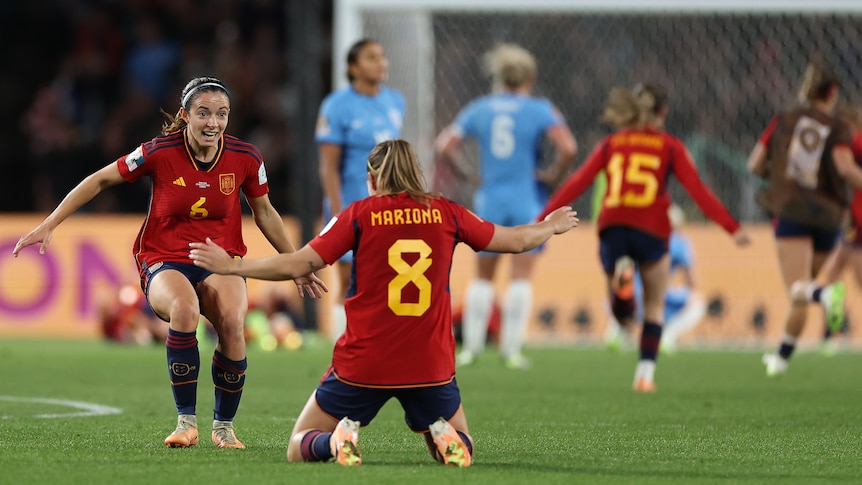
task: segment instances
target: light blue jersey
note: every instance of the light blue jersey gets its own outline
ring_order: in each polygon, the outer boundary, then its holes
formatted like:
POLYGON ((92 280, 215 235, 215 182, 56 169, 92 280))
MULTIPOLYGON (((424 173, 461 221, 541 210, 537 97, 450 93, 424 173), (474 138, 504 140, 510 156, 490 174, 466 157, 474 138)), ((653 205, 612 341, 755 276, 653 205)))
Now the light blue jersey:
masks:
MULTIPOLYGON (((669 240, 670 270, 672 276, 678 269, 691 269, 693 265, 693 251, 689 240, 676 232, 672 232, 669 240)), ((685 307, 691 295, 691 288, 685 286, 677 285, 668 287, 665 299, 664 323, 666 323, 677 313, 685 307)), ((642 320, 643 311, 642 302, 644 297, 639 270, 635 276, 635 291, 638 319, 642 320)))
MULTIPOLYGON (((693 253, 690 241, 677 233, 672 232, 669 242, 669 252, 671 260, 671 265, 670 274, 673 275, 677 269, 691 269, 693 265, 693 253)), ((670 318, 685 307, 691 295, 691 288, 683 285, 673 285, 668 288, 665 301, 665 322, 669 321, 670 318)))
POLYGON ((534 176, 542 157, 541 148, 545 134, 551 127, 564 124, 562 116, 547 99, 509 93, 499 93, 481 97, 468 104, 456 117, 453 127, 460 138, 474 138, 479 145, 481 182, 474 195, 474 211, 482 218, 501 225, 511 226, 529 223, 540 213, 548 194, 534 176))
POLYGON ((316 143, 330 143, 342 146, 342 154, 340 165, 342 208, 369 195, 366 186, 367 170, 366 166, 368 155, 375 145, 381 142, 400 137, 405 109, 404 97, 400 92, 383 86, 377 96, 369 96, 356 92, 351 85, 330 94, 324 99, 319 112, 315 135, 316 143))

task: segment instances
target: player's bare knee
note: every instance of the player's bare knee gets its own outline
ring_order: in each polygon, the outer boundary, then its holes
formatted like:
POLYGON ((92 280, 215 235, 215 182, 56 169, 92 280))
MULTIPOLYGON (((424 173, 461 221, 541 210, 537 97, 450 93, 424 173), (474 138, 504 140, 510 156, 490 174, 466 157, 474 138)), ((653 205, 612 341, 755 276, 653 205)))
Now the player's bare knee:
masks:
POLYGON ((303 461, 300 446, 301 448, 302 440, 305 434, 304 432, 300 433, 296 433, 290 438, 286 452, 286 458, 288 462, 299 462, 303 461))
POLYGON ((200 317, 200 313, 197 305, 190 302, 176 300, 171 304, 170 311, 170 319, 171 327, 177 330, 185 332, 193 332, 197 328, 200 317))

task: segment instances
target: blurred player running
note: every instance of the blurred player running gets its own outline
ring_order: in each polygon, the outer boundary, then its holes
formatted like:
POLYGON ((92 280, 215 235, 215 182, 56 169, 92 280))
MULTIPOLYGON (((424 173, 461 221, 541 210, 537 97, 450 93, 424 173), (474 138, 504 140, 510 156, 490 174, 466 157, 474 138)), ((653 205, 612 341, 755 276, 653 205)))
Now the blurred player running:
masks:
POLYGON ((636 368, 632 389, 638 392, 652 392, 656 390, 654 374, 664 318, 665 297, 670 277, 670 258, 667 247, 672 227, 667 213, 670 201, 667 185, 671 173, 677 177, 689 194, 706 214, 731 234, 738 245, 749 244, 749 236, 700 178, 688 151, 680 140, 662 131, 667 113, 666 94, 654 86, 638 85, 631 91, 620 88, 611 89, 604 113, 604 120, 615 126, 617 131, 599 142, 582 166, 568 178, 552 197, 539 217, 546 215, 552 207, 578 198, 591 184, 600 170, 605 169, 608 181, 598 222, 601 261, 606 274, 612 312, 619 323, 627 326, 635 317, 634 291, 627 291, 633 284, 633 265, 637 265, 641 272, 644 290, 644 318, 640 344, 640 358, 636 368))

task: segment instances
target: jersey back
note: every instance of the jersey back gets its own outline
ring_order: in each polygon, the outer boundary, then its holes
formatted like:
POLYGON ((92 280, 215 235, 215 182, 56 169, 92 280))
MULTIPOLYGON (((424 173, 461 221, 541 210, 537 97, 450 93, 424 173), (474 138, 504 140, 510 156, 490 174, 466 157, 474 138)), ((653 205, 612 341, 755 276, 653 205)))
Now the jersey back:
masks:
POLYGON ((772 215, 827 230, 839 229, 844 211, 850 201, 850 189, 836 169, 832 154, 835 147, 841 145, 851 148, 853 143, 852 136, 845 122, 811 107, 804 107, 776 116, 758 140, 765 146, 768 185, 758 193, 757 202, 772 215))
POLYGON ((347 320, 346 330, 336 343, 333 355, 333 368, 339 379, 357 385, 376 387, 437 385, 450 381, 454 375, 454 357, 455 343, 452 329, 449 281, 453 252, 458 242, 465 242, 475 250, 484 249, 493 237, 494 225, 476 216, 460 205, 442 198, 432 198, 427 206, 404 194, 373 196, 350 205, 330 222, 321 234, 309 243, 329 265, 347 251, 354 250, 353 280, 345 305, 347 320))
POLYGON ((534 174, 542 158, 542 143, 546 132, 550 127, 564 124, 562 116, 547 99, 508 93, 486 95, 474 101, 464 108, 455 119, 454 125, 463 138, 475 138, 479 147, 481 183, 477 190, 492 199, 511 199, 512 192, 524 197, 531 196, 542 202, 534 174))
POLYGON ((624 130, 607 137, 600 146, 600 153, 596 154, 602 157, 607 183, 599 217, 599 229, 619 225, 636 227, 648 233, 666 237, 670 234, 670 224, 666 213, 670 203, 667 187, 672 160, 678 149, 674 138, 662 132, 633 130, 624 130))

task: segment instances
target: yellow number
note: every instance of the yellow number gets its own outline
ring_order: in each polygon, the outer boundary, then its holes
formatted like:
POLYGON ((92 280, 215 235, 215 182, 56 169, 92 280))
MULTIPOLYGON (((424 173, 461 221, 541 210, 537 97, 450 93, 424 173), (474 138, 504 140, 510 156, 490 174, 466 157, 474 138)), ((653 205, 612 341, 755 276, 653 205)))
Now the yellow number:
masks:
POLYGON ((206 197, 201 197, 196 203, 192 205, 189 217, 193 219, 202 219, 208 217, 208 210, 202 207, 206 201, 206 197))
POLYGON ((628 207, 645 207, 651 205, 655 200, 659 187, 659 183, 654 172, 661 166, 661 159, 655 155, 640 153, 633 153, 628 156, 628 163, 624 170, 625 155, 615 152, 611 157, 607 166, 608 188, 604 203, 604 207, 619 207, 620 205, 628 207), (623 193, 622 188, 624 179, 630 185, 634 185, 642 187, 641 191, 628 190, 623 193))
POLYGON ((388 250, 388 264, 399 274, 388 283, 388 306, 397 316, 420 316, 426 312, 430 306, 432 284, 424 274, 433 263, 429 257, 431 253, 431 248, 425 241, 418 239, 404 239, 396 241, 388 250), (419 298, 417 303, 402 302, 402 291, 411 281, 419 291, 419 298), (411 265, 406 262, 402 256, 406 253, 419 253, 418 259, 411 265))

